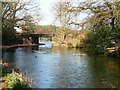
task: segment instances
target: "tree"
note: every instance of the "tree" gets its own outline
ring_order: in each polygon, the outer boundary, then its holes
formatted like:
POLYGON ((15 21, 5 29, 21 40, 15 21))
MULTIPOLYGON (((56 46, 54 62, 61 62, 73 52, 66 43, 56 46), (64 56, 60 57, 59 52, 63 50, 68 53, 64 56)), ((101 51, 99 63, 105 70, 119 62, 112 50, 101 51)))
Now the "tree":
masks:
POLYGON ((13 41, 15 37, 15 32, 14 27, 17 21, 23 20, 20 18, 16 18, 16 14, 19 10, 24 9, 22 8, 26 5, 24 4, 21 5, 19 2, 2 2, 2 35, 3 43, 7 43, 6 42, 9 41, 8 43, 13 42, 13 41))
POLYGON ((33 3, 32 0, 30 2, 26 3, 23 3, 21 0, 17 2, 1 2, 2 4, 2 34, 3 34, 2 36, 3 44, 12 43, 13 43, 14 39, 15 39, 15 35, 16 31, 15 32, 14 28, 19 21, 21 24, 21 25, 25 23, 22 22, 26 21, 24 22, 30 25, 32 23, 33 25, 33 22, 36 17, 34 14, 34 17, 31 13, 30 15, 30 10, 33 11, 31 10, 37 9, 38 12, 38 8, 35 8, 33 9, 32 6, 28 6, 31 4, 33 5, 34 1, 33 3))
POLYGON ((119 11, 120 5, 120 0, 119 2, 115 2, 114 5, 114 14, 116 22, 116 27, 119 31, 120 29, 120 9, 119 11))
POLYGON ((55 11, 56 18, 55 19, 59 21, 61 29, 59 29, 60 31, 58 32, 61 32, 61 39, 64 40, 65 38, 66 32, 66 28, 68 28, 70 20, 71 20, 71 14, 70 13, 65 11, 65 9, 71 7, 69 5, 71 4, 68 2, 57 2, 57 4, 53 7, 55 11))
POLYGON ((23 32, 24 33, 28 34, 29 33, 34 33, 35 27, 35 22, 32 16, 28 15, 30 16, 24 16, 24 20, 21 25, 23 32))
MULTIPOLYGON (((0 40, 0 44, 2 44, 2 15, 0 14, 0 40)), ((2 4, 0 2, 0 9, 1 9, 2 8, 2 4)), ((0 12, 1 13, 3 12, 0 10, 0 12)))
POLYGON ((119 42, 120 44, 120 27, 119 29, 120 23, 120 12, 118 8, 120 8, 120 2, 110 1, 108 2, 104 0, 100 0, 102 1, 91 2, 93 1, 83 2, 81 2, 76 5, 71 4, 69 8, 65 8, 67 9, 65 11, 70 13, 74 13, 75 15, 74 17, 78 18, 81 13, 84 15, 86 15, 86 18, 81 22, 77 22, 73 21, 72 20, 70 24, 72 24, 76 25, 80 27, 84 27, 85 29, 90 31, 90 33, 88 35, 86 43, 89 49, 93 50, 95 52, 104 53, 106 49, 106 48, 111 47, 111 41, 114 39, 116 42, 116 46, 119 42))

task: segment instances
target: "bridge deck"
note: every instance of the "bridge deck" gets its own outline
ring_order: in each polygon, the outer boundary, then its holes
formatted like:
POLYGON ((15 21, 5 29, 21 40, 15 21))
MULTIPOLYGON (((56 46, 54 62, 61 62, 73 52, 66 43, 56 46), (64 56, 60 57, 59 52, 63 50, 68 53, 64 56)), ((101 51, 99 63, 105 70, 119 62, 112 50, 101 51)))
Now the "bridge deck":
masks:
POLYGON ((30 37, 54 37, 56 35, 54 34, 22 34, 19 36, 27 37, 25 36, 30 37))

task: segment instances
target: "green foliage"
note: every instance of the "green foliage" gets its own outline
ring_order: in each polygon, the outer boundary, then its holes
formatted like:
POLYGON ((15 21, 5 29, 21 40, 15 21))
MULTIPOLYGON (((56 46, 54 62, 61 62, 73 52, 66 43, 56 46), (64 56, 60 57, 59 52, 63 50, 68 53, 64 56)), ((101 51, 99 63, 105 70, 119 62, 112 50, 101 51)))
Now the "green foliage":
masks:
POLYGON ((2 77, 7 76, 8 72, 9 73, 6 69, 2 69, 2 77))
POLYGON ((0 79, 3 79, 3 83, 2 81, 4 87, 6 87, 2 89, 5 90, 3 89, 8 90, 15 90, 13 89, 17 90, 19 89, 19 90, 23 89, 21 90, 25 89, 26 90, 26 88, 29 88, 30 90, 30 87, 27 80, 22 78, 18 73, 10 73, 8 67, 1 66, 3 65, 1 63, 0 66, 1 70, 2 68, 2 73, 1 71, 2 75, 1 74, 0 79))
POLYGON ((102 28, 104 29, 93 30, 89 32, 87 37, 88 37, 85 41, 84 45, 85 43, 87 50, 88 51, 92 51, 93 53, 97 53, 106 54, 107 52, 106 53, 106 48, 111 47, 112 47, 111 40, 113 40, 114 39, 116 43, 116 46, 119 42, 120 44, 120 33, 119 35, 120 31, 116 31, 116 32, 111 30, 110 28, 102 28))
POLYGON ((27 82, 23 80, 20 80, 20 77, 16 74, 8 74, 7 77, 7 88, 9 88, 11 90, 12 89, 16 89, 29 88, 29 86, 27 82))
POLYGON ((120 46, 119 47, 120 39, 120 26, 119 28, 120 13, 118 9, 120 6, 120 2, 107 2, 103 1, 102 3, 97 5, 98 6, 94 6, 93 3, 88 3, 91 4, 85 7, 83 7, 80 9, 84 11, 90 9, 91 11, 91 13, 93 13, 85 23, 89 25, 90 26, 85 28, 89 28, 90 31, 89 32, 86 41, 85 39, 85 44, 87 48, 88 51, 92 51, 94 53, 98 53, 105 54, 110 53, 105 49, 113 47, 116 49, 111 53, 118 54, 120 46), (112 43, 114 39, 114 46, 112 43))

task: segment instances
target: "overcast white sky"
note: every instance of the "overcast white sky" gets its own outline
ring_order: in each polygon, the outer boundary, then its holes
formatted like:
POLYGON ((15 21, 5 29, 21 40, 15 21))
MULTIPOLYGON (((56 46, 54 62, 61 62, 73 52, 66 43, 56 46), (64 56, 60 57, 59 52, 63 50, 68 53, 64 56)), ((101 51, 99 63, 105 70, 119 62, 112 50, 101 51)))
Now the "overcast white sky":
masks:
POLYGON ((54 17, 53 11, 52 8, 54 5, 56 1, 57 0, 49 0, 51 1, 45 0, 37 0, 39 4, 41 9, 41 13, 43 17, 42 18, 42 19, 39 23, 39 24, 44 25, 48 25, 53 23, 54 17))
MULTIPOLYGON (((37 0, 38 3, 39 3, 41 10, 41 13, 42 13, 43 17, 42 20, 39 22, 40 25, 50 25, 50 24, 54 24, 55 18, 53 13, 55 12, 52 9, 55 3, 59 1, 62 1, 63 2, 63 1, 70 1, 70 0, 37 0)), ((86 0, 71 0, 71 1, 74 1, 74 2, 83 2, 86 1, 86 0)), ((88 0, 87 0, 88 1, 88 0)))

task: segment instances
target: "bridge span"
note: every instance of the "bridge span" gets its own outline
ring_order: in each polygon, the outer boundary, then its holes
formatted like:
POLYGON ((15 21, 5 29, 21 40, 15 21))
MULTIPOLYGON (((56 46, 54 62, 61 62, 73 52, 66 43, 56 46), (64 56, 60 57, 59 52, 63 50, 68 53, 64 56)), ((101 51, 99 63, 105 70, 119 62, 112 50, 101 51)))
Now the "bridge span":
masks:
POLYGON ((55 37, 57 35, 53 34, 21 34, 20 37, 22 37, 24 39, 30 39, 31 38, 32 45, 33 44, 39 44, 39 42, 41 39, 42 38, 48 38, 50 42, 51 40, 52 42, 52 37, 55 37))

